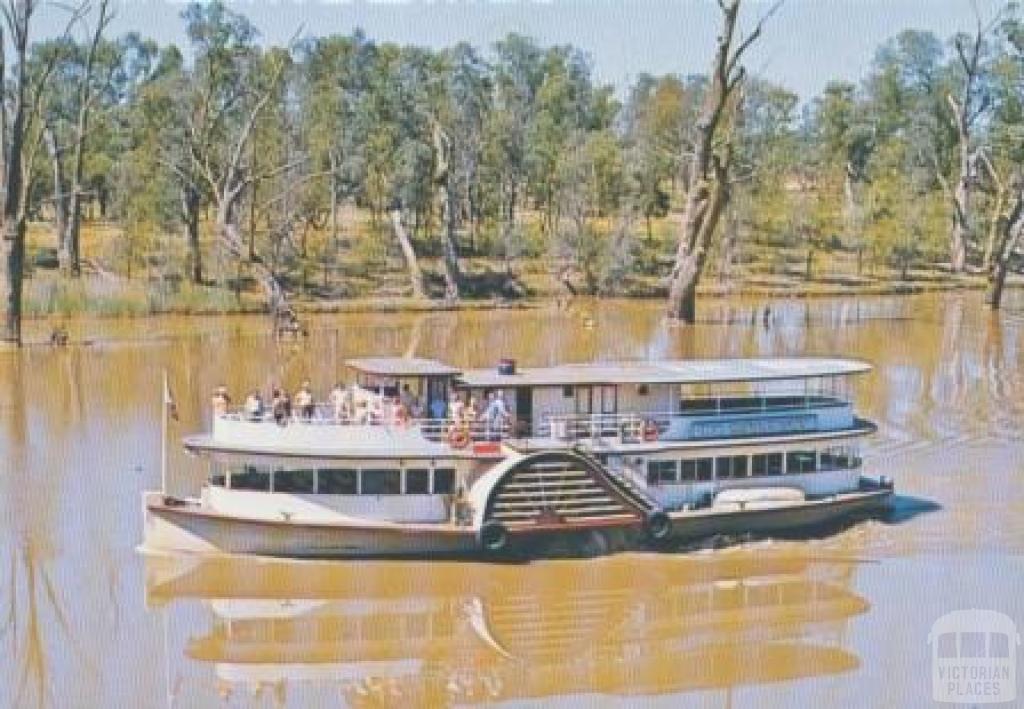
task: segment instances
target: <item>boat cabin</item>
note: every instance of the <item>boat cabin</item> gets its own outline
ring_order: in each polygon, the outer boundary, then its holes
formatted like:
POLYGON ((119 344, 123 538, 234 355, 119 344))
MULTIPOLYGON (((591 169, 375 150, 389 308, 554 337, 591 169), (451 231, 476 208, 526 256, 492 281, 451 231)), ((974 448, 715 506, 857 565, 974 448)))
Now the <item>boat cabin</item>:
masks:
POLYGON ((520 436, 567 441, 616 438, 624 443, 656 440, 675 441, 749 437, 850 428, 856 424, 848 389, 848 376, 869 371, 871 366, 860 361, 791 358, 766 360, 699 360, 568 365, 517 370, 508 367, 465 371, 458 379, 458 387, 485 401, 491 392, 502 391, 520 436))
POLYGON ((444 419, 447 415, 448 402, 454 380, 460 373, 458 369, 432 359, 397 357, 348 359, 344 365, 354 373, 354 384, 357 389, 393 400, 401 398, 405 392, 413 396, 421 409, 417 418, 444 419))

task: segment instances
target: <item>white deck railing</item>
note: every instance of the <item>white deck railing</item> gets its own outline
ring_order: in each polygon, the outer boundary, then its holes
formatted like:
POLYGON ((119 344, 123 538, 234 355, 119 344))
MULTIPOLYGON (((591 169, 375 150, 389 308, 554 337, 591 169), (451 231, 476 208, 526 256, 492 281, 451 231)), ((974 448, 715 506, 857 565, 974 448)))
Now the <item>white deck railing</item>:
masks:
POLYGON ((328 405, 316 404, 312 415, 306 415, 295 410, 290 417, 278 420, 269 412, 253 415, 241 410, 233 410, 220 417, 230 421, 253 423, 286 427, 292 426, 313 427, 340 427, 347 428, 368 427, 372 429, 398 429, 419 431, 426 439, 437 442, 449 442, 465 434, 469 442, 482 441, 499 441, 508 438, 515 428, 510 418, 492 422, 485 419, 455 421, 449 418, 403 418, 395 415, 394 411, 386 411, 381 414, 368 414, 364 416, 335 416, 334 408, 328 405))
POLYGON ((782 423, 788 414, 817 411, 843 409, 850 410, 850 402, 835 397, 817 396, 765 396, 761 397, 721 397, 683 401, 680 411, 665 411, 591 414, 562 414, 545 416, 533 434, 536 437, 564 440, 595 439, 613 437, 628 443, 656 439, 672 433, 680 434, 690 422, 697 420, 724 421, 730 417, 749 420, 758 418, 758 414, 774 417, 775 422, 782 423))
MULTIPOLYGON (((571 440, 618 438, 625 442, 637 442, 680 433, 692 422, 703 420, 728 422, 729 417, 756 419, 758 414, 768 415, 781 425, 787 414, 852 408, 849 402, 837 397, 810 395, 712 397, 682 400, 679 411, 630 412, 589 414, 546 414, 533 422, 508 416, 493 422, 481 416, 471 421, 446 418, 407 418, 400 415, 398 407, 386 406, 377 410, 362 410, 355 416, 343 415, 330 404, 315 404, 311 414, 295 409, 290 417, 279 421, 268 411, 254 416, 240 409, 222 415, 225 420, 286 426, 399 428, 418 431, 428 440, 441 443, 468 436, 468 441, 499 441, 509 438, 525 438, 571 440)), ((792 418, 807 418, 809 414, 792 418)))

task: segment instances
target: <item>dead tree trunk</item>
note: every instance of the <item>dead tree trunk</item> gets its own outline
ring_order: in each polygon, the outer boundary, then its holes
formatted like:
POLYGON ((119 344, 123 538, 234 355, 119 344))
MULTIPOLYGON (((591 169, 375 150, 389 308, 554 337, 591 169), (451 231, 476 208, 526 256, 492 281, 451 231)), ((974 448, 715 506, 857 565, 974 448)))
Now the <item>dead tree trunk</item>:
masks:
POLYGON ((44 128, 44 141, 51 160, 52 168, 53 190, 54 229, 57 238, 58 248, 58 262, 61 271, 66 273, 70 266, 72 259, 72 246, 68 240, 69 233, 68 226, 67 210, 68 204, 65 189, 66 182, 64 172, 63 157, 52 126, 48 125, 44 128))
POLYGON ((410 279, 413 297, 417 299, 427 299, 423 281, 423 277, 416 254, 404 225, 401 207, 396 207, 391 210, 391 220, 395 234, 405 260, 410 279))
POLYGON ((200 198, 198 190, 189 183, 181 188, 181 205, 183 222, 185 227, 189 255, 190 277, 192 282, 198 285, 203 283, 203 271, 199 227, 199 214, 200 198))
POLYGON ((988 288, 985 301, 992 310, 999 310, 1001 304, 1010 262, 1021 241, 1024 230, 1024 177, 1019 176, 1014 180, 1013 193, 1013 203, 1009 214, 996 214, 993 218, 993 228, 996 232, 992 263, 988 273, 988 288))
POLYGON ((989 101, 979 80, 983 71, 982 61, 986 36, 994 24, 984 28, 979 15, 975 33, 969 40, 963 34, 957 37, 954 44, 963 73, 963 82, 958 96, 947 94, 947 101, 951 110, 956 131, 958 156, 956 182, 950 193, 952 201, 952 211, 949 241, 951 270, 955 273, 961 273, 966 265, 967 245, 969 236, 972 183, 975 156, 971 145, 973 126, 988 107, 989 101))
POLYGON ((340 168, 337 157, 332 150, 330 157, 330 177, 329 181, 330 197, 330 213, 331 237, 332 247, 337 251, 339 240, 339 223, 338 225, 340 189, 338 176, 340 168))
POLYGON ((75 138, 71 172, 71 180, 67 210, 66 234, 62 240, 66 245, 65 261, 60 264, 62 272, 67 276, 78 277, 81 272, 80 237, 82 214, 82 199, 85 193, 83 184, 86 143, 91 110, 97 95, 92 86, 97 51, 105 29, 113 18, 109 8, 109 0, 100 0, 97 22, 86 55, 84 69, 79 85, 78 110, 74 134, 75 138))
POLYGON ((710 74, 710 80, 696 125, 696 138, 675 261, 670 277, 667 315, 672 320, 693 324, 696 317, 696 289, 710 249, 718 222, 730 196, 729 174, 733 123, 739 107, 737 88, 743 81, 746 71, 739 65, 744 53, 760 35, 764 22, 778 7, 778 2, 761 19, 751 34, 734 47, 733 40, 741 0, 719 0, 722 17, 722 25, 710 74))
POLYGON ((450 302, 457 301, 460 296, 461 271, 459 265, 456 239, 457 215, 458 204, 451 162, 452 152, 451 141, 443 130, 435 123, 433 133, 436 166, 435 171, 435 179, 440 191, 443 216, 443 240, 445 288, 445 300, 450 302))
MULTIPOLYGON (((237 223, 237 199, 220 202, 218 208, 216 222, 216 230, 221 244, 225 246, 230 256, 242 261, 248 257, 248 245, 237 223)), ((257 254, 250 261, 253 274, 264 292, 270 313, 276 319, 288 306, 286 294, 274 272, 257 254)))
MULTIPOLYGON (((29 24, 36 4, 11 1, 5 9, 18 69, 14 86, 9 133, 6 124, 6 114, 0 139, 4 149, 3 180, 4 195, 0 236, 0 291, 2 298, 3 319, 0 325, 0 341, 21 346, 22 295, 24 268, 26 222, 24 204, 24 188, 23 159, 29 115, 28 100, 28 86, 30 73, 26 68, 27 49, 29 41, 29 24)), ((6 83, 6 49, 3 45, 3 35, 0 29, 0 87, 6 83)), ((41 87, 46 80, 40 79, 36 87, 41 87)))
POLYGON ((952 192, 952 220, 949 241, 951 271, 955 273, 962 273, 966 264, 966 246, 968 238, 968 216, 970 208, 971 188, 970 181, 971 157, 966 142, 969 138, 965 135, 959 138, 961 142, 959 153, 959 174, 952 192))

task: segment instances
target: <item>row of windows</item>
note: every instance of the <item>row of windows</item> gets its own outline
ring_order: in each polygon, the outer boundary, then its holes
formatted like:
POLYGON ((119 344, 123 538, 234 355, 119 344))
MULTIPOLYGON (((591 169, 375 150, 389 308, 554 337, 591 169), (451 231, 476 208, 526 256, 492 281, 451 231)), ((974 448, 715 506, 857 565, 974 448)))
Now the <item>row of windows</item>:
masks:
POLYGON ((681 482, 685 483, 784 475, 859 468, 860 460, 854 448, 834 447, 820 451, 810 450, 750 455, 725 456, 712 458, 673 460, 652 460, 647 463, 647 483, 651 485, 681 482))
POLYGON ((432 494, 450 494, 454 490, 455 468, 410 468, 406 469, 386 468, 333 468, 327 469, 271 470, 254 466, 246 466, 243 470, 215 476, 210 481, 216 485, 226 485, 232 489, 305 494, 367 495, 432 494))

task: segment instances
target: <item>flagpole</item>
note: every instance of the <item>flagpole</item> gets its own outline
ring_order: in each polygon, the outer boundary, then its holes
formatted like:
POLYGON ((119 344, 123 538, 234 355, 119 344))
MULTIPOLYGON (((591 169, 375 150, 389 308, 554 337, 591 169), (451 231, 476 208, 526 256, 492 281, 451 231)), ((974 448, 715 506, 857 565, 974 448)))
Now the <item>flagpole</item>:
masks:
POLYGON ((163 369, 163 389, 161 393, 161 491, 165 496, 167 493, 167 442, 168 420, 168 407, 169 409, 168 396, 169 388, 167 370, 163 369))

